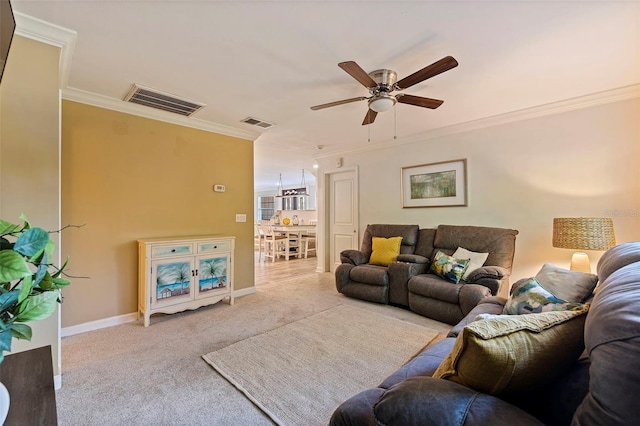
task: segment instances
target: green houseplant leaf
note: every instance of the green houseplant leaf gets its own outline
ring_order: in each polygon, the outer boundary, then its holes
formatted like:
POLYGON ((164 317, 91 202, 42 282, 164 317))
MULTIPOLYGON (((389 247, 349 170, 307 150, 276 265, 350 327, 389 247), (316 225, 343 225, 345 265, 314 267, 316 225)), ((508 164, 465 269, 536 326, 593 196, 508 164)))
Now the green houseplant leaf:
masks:
POLYGON ((4 313, 5 311, 9 311, 12 307, 18 303, 19 295, 19 290, 14 290, 12 291, 6 292, 0 295, 0 312, 4 313))
POLYGON ((32 277, 31 276, 27 276, 22 282, 19 290, 19 294, 17 302, 19 304, 21 303, 30 295, 33 285, 32 277))
POLYGON ((20 230, 20 226, 3 220, 0 220, 0 235, 4 235, 11 234, 19 230, 20 230))
POLYGON ((32 329, 26 322, 42 320, 48 317, 55 311, 57 304, 62 302, 60 288, 68 286, 71 282, 61 276, 66 262, 61 269, 50 263, 55 250, 55 244, 49 239, 49 233, 41 228, 32 228, 26 216, 20 215, 24 225, 17 225, 0 219, 0 364, 4 358, 4 351, 11 351, 12 338, 32 340, 32 329), (54 275, 49 272, 50 267, 54 275))
POLYGON ((0 350, 3 351, 10 351, 12 339, 11 326, 9 326, 4 330, 0 331, 0 350))
POLYGON ((32 274, 31 270, 30 270, 26 261, 23 256, 16 252, 11 250, 2 250, 0 253, 0 282, 4 282, 18 280, 32 274))
POLYGON ((21 322, 36 321, 44 319, 51 315, 55 311, 58 298, 58 291, 49 291, 31 296, 21 303, 14 320, 16 322, 21 322))
POLYGON ((18 238, 13 250, 27 257, 31 257, 35 255, 46 248, 49 241, 49 234, 41 228, 32 228, 23 232, 18 238))
POLYGON ((31 327, 25 324, 13 324, 11 328, 11 333, 14 338, 31 341, 32 336, 32 331, 31 327))

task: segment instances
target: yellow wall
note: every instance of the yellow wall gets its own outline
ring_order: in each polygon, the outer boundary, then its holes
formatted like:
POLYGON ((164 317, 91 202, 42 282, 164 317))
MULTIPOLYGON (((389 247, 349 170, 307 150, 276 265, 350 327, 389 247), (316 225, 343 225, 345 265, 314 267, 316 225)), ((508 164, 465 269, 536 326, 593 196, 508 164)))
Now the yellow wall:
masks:
POLYGON ((137 308, 137 238, 221 234, 236 235, 235 290, 254 286, 253 248, 253 145, 251 141, 167 123, 69 101, 62 101, 62 223, 85 226, 64 233, 63 255, 71 256, 69 274, 88 277, 74 280, 74 284, 66 291, 61 325, 65 327, 135 312, 137 308), (214 184, 226 184, 226 193, 216 193, 211 189, 214 184), (235 213, 247 214, 247 223, 235 223, 235 213))
MULTIPOLYGON (((0 87, 0 218, 18 224, 21 213, 25 213, 33 225, 51 231, 58 230, 60 225, 59 158, 59 94, 58 85, 60 48, 15 35, 13 40, 10 53, 0 87)), ((52 346, 54 374, 60 375, 59 346, 59 315, 57 312, 47 319, 28 324, 34 329, 32 342, 14 340, 12 348, 14 352, 48 345, 52 346)), ((52 233, 51 237, 58 247, 59 239, 57 234, 52 233)))

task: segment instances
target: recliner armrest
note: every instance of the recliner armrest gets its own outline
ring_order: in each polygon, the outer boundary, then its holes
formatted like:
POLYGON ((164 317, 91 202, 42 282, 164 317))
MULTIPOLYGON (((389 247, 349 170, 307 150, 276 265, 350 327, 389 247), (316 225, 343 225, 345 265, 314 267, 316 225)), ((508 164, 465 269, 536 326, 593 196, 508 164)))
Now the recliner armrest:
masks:
POLYGON ((348 249, 350 250, 343 250, 340 254, 340 258, 342 263, 349 263, 357 266, 358 265, 365 264, 369 262, 369 256, 366 254, 358 250, 348 249))
POLYGON ((433 425, 521 425, 543 425, 540 421, 526 412, 496 397, 478 392, 464 386, 451 381, 423 376, 418 376, 406 380, 392 387, 383 394, 373 408, 373 413, 377 424, 386 426, 433 425))
POLYGON ((472 283, 476 282, 481 279, 486 278, 491 278, 499 280, 509 275, 508 271, 504 268, 497 266, 484 266, 474 270, 469 276, 465 282, 472 283))
POLYGON ((429 263, 429 259, 425 257, 420 255, 410 254, 401 254, 395 259, 399 262, 403 262, 420 264, 424 264, 429 263))

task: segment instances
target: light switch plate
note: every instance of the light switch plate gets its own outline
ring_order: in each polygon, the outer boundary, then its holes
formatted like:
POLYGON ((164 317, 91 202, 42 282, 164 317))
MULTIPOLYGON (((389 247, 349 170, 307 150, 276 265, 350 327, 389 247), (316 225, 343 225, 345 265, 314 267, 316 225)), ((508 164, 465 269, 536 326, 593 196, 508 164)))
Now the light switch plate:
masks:
POLYGON ((246 222, 246 214, 236 214, 236 222, 246 222))
POLYGON ((213 190, 216 192, 225 192, 226 188, 225 185, 217 184, 216 183, 213 187, 213 190))

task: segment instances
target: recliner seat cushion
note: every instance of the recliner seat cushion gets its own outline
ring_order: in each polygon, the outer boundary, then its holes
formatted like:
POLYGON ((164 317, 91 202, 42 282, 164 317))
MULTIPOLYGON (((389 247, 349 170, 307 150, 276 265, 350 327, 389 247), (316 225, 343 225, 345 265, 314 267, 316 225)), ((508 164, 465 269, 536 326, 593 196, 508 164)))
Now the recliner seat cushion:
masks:
POLYGON ((462 284, 454 284, 432 274, 421 274, 410 279, 408 285, 409 292, 425 297, 431 298, 449 303, 458 304, 460 288, 462 284))
POLYGON ((386 267, 374 265, 360 265, 352 268, 350 272, 350 280, 360 283, 364 283, 372 285, 387 286, 389 285, 388 269, 386 267))

